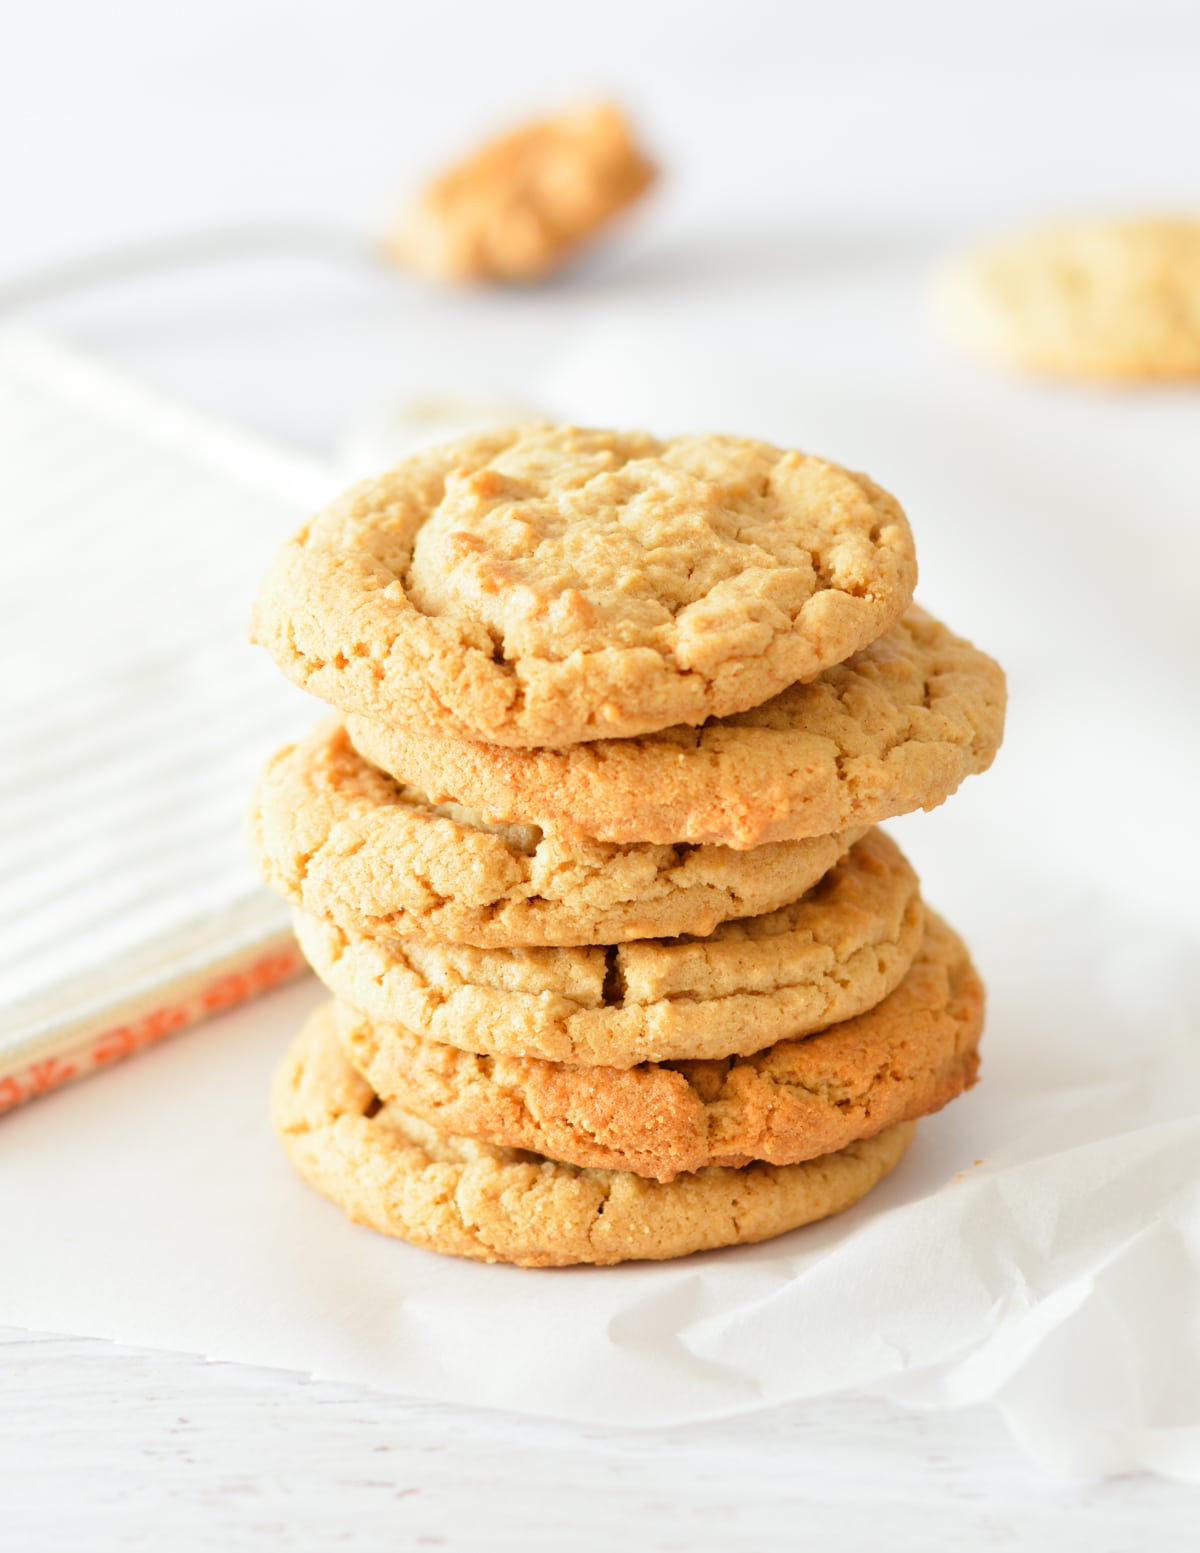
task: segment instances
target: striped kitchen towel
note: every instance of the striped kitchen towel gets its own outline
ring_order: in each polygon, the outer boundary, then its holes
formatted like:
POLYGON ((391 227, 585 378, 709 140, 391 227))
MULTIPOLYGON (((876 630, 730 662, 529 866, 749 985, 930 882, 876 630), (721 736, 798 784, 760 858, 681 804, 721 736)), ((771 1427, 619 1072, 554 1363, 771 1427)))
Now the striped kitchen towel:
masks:
POLYGON ((242 816, 254 772, 271 749, 312 721, 312 708, 246 640, 250 601, 273 547, 332 492, 332 471, 181 410, 45 337, 11 333, 0 339, 0 710, 0 1110, 156 1042, 170 1032, 293 975, 300 967, 284 907, 258 883, 243 855, 242 816))

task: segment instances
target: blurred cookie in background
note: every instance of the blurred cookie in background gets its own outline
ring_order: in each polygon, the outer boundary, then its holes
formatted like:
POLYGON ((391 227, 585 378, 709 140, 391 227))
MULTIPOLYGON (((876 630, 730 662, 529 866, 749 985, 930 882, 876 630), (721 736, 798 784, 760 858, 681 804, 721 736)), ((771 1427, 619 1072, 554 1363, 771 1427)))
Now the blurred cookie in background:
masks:
POLYGON ((934 307, 942 332, 968 354, 1032 373, 1117 383, 1160 382, 1200 378, 1200 221, 1200 217, 1102 221, 1059 226, 1017 236, 961 256, 945 266, 935 281, 934 307))
POLYGON ((551 275, 654 183, 658 171, 638 145, 628 119, 613 104, 599 103, 527 123, 491 141, 438 177, 405 213, 386 241, 391 257, 434 278, 452 282, 532 282, 551 275))

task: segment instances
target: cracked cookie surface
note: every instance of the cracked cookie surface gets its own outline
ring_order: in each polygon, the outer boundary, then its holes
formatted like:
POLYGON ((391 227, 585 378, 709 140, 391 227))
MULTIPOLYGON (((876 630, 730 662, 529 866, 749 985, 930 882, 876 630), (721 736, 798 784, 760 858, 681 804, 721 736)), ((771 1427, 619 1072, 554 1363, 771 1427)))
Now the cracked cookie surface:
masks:
POLYGON ((552 829, 562 836, 617 842, 693 841, 750 849, 772 841, 822 835, 942 803, 967 776, 987 770, 1002 739, 1006 683, 998 664, 922 610, 913 606, 896 626, 844 663, 739 715, 631 739, 607 740, 559 749, 513 750, 389 727, 355 715, 346 724, 355 747, 384 769, 400 770, 433 799, 450 792, 492 822, 520 819, 552 829))
POLYGON ((601 944, 673 934, 709 934, 721 921, 775 910, 800 896, 859 838, 855 832, 760 847, 750 854, 716 846, 615 845, 565 841, 531 826, 487 826, 457 804, 434 806, 357 754, 340 723, 326 721, 298 744, 285 747, 267 765, 253 796, 247 829, 250 853, 267 883, 295 906, 368 936, 407 937, 488 947, 601 944))
POLYGON ((1053 376, 1128 382, 1200 378, 1200 219, 1144 219, 1067 225, 1018 236, 965 255, 945 267, 936 282, 935 307, 945 333, 968 352, 988 360, 1053 376))
POLYGON ((917 574, 911 532, 897 502, 867 478, 811 456, 733 437, 654 438, 646 434, 527 425, 433 449, 350 491, 279 550, 259 593, 252 632, 290 678, 334 706, 390 723, 508 746, 558 746, 638 734, 740 712, 838 663, 888 630, 910 601, 917 574))
POLYGON ((524 124, 490 142, 437 178, 413 204, 388 238, 387 247, 395 258, 433 277, 453 281, 529 282, 550 274, 652 185, 657 171, 638 146, 626 117, 611 104, 594 104, 524 124))
POLYGON ((907 972, 921 943, 924 915, 915 874, 894 841, 873 830, 797 901, 768 914, 725 922, 708 937, 643 939, 615 946, 489 950, 408 940, 367 938, 321 918, 297 913, 297 937, 309 963, 338 999, 380 1025, 398 1025, 470 1052, 513 1055, 612 1068, 679 1059, 756 1053, 787 1037, 805 1035, 866 1011, 892 992, 907 972))
POLYGON ((975 1082, 983 1017, 983 988, 962 943, 938 917, 928 913, 925 940, 906 977, 877 1007, 805 1039, 788 1039, 752 1056, 623 1068, 569 1066, 531 1058, 473 1055, 394 1026, 382 1026, 339 1006, 339 1026, 347 1056, 376 1092, 435 1128, 505 1146, 529 1149, 584 1167, 624 1170, 665 1181, 710 1166, 738 1167, 755 1160, 786 1166, 829 1153, 895 1124, 938 1110, 975 1082))
POLYGON ((316 1010, 277 1070, 272 1097, 272 1119, 287 1155, 300 1175, 357 1223, 445 1254, 533 1267, 672 1258, 719 1247, 764 1240, 850 1208, 898 1163, 913 1137, 913 1124, 901 1124, 831 1155, 786 1167, 758 1164, 735 1170, 712 1167, 665 1184, 625 1172, 577 1168, 533 1154, 443 1135, 379 1099, 343 1056, 330 1006, 316 1010))

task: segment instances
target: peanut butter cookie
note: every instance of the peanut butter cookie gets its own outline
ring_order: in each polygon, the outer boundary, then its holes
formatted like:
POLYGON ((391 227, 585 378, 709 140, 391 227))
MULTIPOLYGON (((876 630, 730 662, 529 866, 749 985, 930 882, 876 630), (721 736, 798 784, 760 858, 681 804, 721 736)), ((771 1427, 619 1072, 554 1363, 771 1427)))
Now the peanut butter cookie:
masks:
POLYGON ((870 480, 813 457, 734 437, 655 437, 534 425, 472 438, 411 458, 385 476, 354 488, 280 550, 259 592, 253 634, 291 679, 337 707, 389 723, 511 746, 565 745, 644 733, 743 711, 841 661, 890 628, 909 602, 917 575, 911 533, 898 503, 870 480))
POLYGON ((498 1145, 529 1149, 578 1166, 628 1171, 663 1181, 710 1166, 739 1167, 755 1159, 786 1166, 837 1151, 852 1142, 941 1108, 976 1080, 984 991, 959 938, 930 914, 923 947, 903 982, 873 1009, 806 1039, 788 1039, 752 1056, 620 1069, 571 1066, 530 1058, 470 1054, 396 1026, 380 1026, 340 1006, 339 1022, 347 1056, 380 1096, 441 1131, 470 1136, 498 1145))
POLYGON ((831 1155, 786 1167, 758 1164, 735 1170, 711 1167, 664 1184, 624 1172, 579 1169, 534 1154, 443 1135, 379 1099, 345 1059, 327 1006, 312 1017, 278 1070, 273 1092, 273 1120, 286 1152, 298 1173, 358 1223, 446 1254, 531 1267, 666 1259, 724 1246, 761 1241, 849 1208, 897 1164, 914 1136, 912 1124, 901 1124, 831 1155))
POLYGON ((458 282, 526 282, 539 280, 555 271, 653 184, 657 169, 639 147, 627 118, 614 106, 603 102, 525 124, 494 140, 439 177, 408 210, 387 241, 388 251, 398 260, 433 277, 458 282))
POLYGON ((1003 735, 1005 679, 997 664, 923 611, 912 607, 902 622, 849 660, 741 715, 625 740, 607 740, 560 749, 512 750, 408 730, 404 734, 363 717, 351 716, 346 725, 356 747, 372 762, 402 774, 435 801, 451 793, 494 824, 522 819, 565 837, 619 842, 687 841, 753 849, 767 842, 826 834, 942 803, 966 777, 989 767, 1003 735))
POLYGON ((1146 219, 1070 225, 1021 236, 967 255, 945 268, 938 281, 934 303, 946 333, 969 353, 1003 364, 1053 376, 1128 382, 1200 378, 1200 219, 1146 219))
POLYGON ((860 1014, 883 1000, 906 975, 921 943, 924 915, 915 874, 893 841, 873 830, 797 901, 768 914, 725 922, 709 936, 644 939, 607 947, 484 949, 403 939, 372 939, 317 917, 297 912, 297 935, 306 958, 337 998, 381 1026, 398 1025, 467 1051, 623 1069, 645 1062, 752 1053, 860 1014))
POLYGON ((721 921, 775 910, 802 895, 857 839, 855 833, 768 845, 747 854, 723 847, 569 844, 530 826, 489 826, 458 805, 433 805, 357 755, 340 724, 325 721, 300 743, 283 748, 268 764, 252 799, 248 830, 250 852, 268 885, 299 908, 369 936, 410 937, 490 948, 536 945, 612 944, 656 935, 709 934, 721 921))

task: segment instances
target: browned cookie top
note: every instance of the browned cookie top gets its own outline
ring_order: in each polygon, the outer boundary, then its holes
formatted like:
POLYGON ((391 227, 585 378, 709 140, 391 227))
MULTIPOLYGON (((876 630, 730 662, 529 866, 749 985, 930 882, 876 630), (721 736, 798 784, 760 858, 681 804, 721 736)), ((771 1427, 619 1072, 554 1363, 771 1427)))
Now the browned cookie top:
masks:
POLYGON ((890 628, 909 602, 917 575, 911 533, 898 503, 870 480, 817 458, 730 436, 659 439, 644 434, 532 425, 479 436, 425 453, 348 493, 281 549, 257 597, 254 633, 289 677, 344 711, 507 746, 563 745, 643 733, 743 711, 845 659, 890 628))

